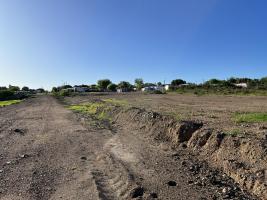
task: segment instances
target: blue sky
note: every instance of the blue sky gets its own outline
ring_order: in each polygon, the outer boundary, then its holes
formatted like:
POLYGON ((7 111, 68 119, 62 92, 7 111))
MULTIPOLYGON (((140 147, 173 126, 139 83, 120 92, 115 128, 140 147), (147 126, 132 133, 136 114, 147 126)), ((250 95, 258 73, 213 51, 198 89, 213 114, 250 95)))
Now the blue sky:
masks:
POLYGON ((6 85, 10 84, 22 86, 26 85, 34 88, 43 87, 48 89, 55 85, 60 85, 64 83, 75 84, 91 84, 102 78, 110 78, 114 83, 124 80, 133 82, 135 78, 142 77, 146 82, 169 81, 176 78, 182 78, 191 82, 200 82, 213 78, 227 78, 233 76, 259 78, 267 75, 267 0, 261 0, 0 0, 0 85, 6 85))

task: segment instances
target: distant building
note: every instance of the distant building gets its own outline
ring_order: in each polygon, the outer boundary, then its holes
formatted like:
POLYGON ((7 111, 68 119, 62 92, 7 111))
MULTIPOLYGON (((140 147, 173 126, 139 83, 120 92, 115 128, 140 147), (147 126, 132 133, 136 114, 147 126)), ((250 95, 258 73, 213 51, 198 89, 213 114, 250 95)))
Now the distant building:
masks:
POLYGON ((166 90, 165 87, 166 86, 150 86, 142 88, 143 93, 144 92, 155 91, 161 91, 162 92, 166 90))
POLYGON ((246 83, 237 83, 239 84, 233 84, 237 87, 246 88, 248 87, 248 84, 246 83))
POLYGON ((163 86, 166 91, 170 90, 170 84, 167 84, 163 85, 163 86))
POLYGON ((86 87, 74 86, 73 88, 74 92, 88 92, 90 89, 86 87))
POLYGON ((129 92, 129 89, 127 88, 118 88, 117 91, 118 93, 129 92))

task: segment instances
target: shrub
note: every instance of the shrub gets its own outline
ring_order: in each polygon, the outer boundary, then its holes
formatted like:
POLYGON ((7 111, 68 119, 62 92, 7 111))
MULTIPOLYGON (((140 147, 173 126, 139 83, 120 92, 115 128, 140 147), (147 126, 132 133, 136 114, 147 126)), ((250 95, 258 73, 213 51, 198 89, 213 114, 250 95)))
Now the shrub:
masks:
POLYGON ((64 97, 65 96, 70 96, 71 94, 72 93, 68 90, 63 89, 63 91, 62 89, 59 93, 59 95, 64 97))
POLYGON ((6 90, 0 90, 0 100, 2 100, 11 99, 15 92, 14 91, 6 90))

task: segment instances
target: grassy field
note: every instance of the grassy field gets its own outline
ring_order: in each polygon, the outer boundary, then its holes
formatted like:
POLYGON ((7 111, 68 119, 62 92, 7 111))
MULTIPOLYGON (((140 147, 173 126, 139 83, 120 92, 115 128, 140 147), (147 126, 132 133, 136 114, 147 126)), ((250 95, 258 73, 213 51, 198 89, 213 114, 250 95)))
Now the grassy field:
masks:
POLYGON ((20 103, 22 100, 9 100, 7 101, 0 101, 0 107, 2 107, 14 104, 20 103))

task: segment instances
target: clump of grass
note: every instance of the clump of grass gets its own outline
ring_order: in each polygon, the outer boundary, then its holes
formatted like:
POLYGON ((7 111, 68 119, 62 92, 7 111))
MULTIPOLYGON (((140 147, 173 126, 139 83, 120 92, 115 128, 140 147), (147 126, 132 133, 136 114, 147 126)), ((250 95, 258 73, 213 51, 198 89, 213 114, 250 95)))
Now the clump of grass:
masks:
POLYGON ((79 112, 86 114, 88 114, 99 120, 103 120, 102 121, 106 120, 110 121, 111 119, 108 113, 112 108, 112 105, 105 104, 105 102, 94 102, 90 103, 76 105, 72 105, 68 107, 71 110, 79 112))
POLYGON ((22 100, 9 100, 7 101, 0 101, 0 107, 8 106, 14 104, 20 103, 22 100))
POLYGON ((238 123, 252 123, 263 122, 267 122, 267 113, 236 113, 233 118, 234 121, 238 123))
POLYGON ((239 135, 243 135, 244 133, 242 130, 238 129, 234 129, 232 130, 224 133, 227 135, 235 137, 239 135))

